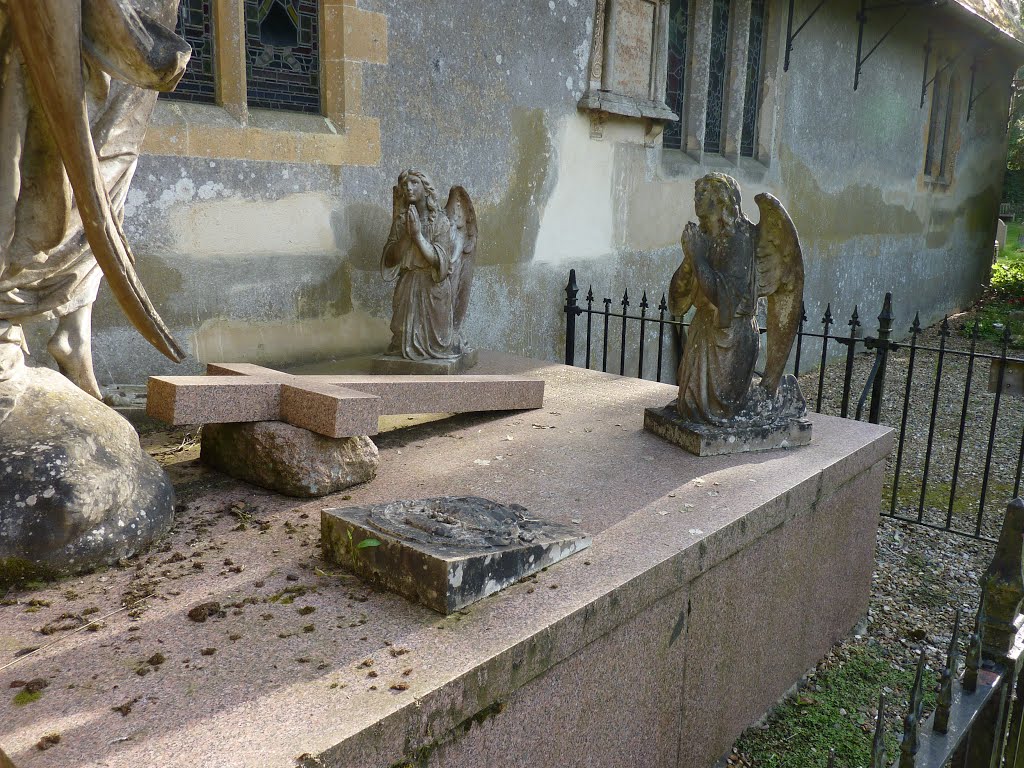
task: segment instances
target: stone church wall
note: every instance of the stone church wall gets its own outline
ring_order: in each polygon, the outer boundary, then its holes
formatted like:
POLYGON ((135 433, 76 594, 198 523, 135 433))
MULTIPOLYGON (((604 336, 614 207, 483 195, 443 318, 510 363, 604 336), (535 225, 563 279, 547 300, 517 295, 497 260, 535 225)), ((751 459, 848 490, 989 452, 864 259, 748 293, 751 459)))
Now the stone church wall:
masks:
MULTIPOLYGON (((571 267, 602 296, 645 290, 656 303, 681 257, 678 236, 693 212, 693 180, 712 169, 733 174, 742 184, 746 214, 756 220, 755 193, 769 191, 784 201, 798 226, 806 249, 808 317, 818 320, 828 301, 843 319, 859 303, 862 316, 873 317, 885 291, 892 291, 900 332, 918 309, 926 322, 972 302, 987 278, 1003 174, 1010 79, 1016 62, 1000 47, 979 57, 971 118, 966 119, 973 52, 991 45, 943 10, 914 9, 864 64, 857 91, 853 90, 857 29, 854 0, 837 0, 824 6, 795 40, 789 72, 783 72, 787 2, 769 1, 757 158, 665 150, 640 118, 612 117, 597 124, 577 104, 588 88, 594 30, 595 0, 523 0, 511 3, 324 0, 321 35, 324 116, 251 110, 243 127, 244 95, 229 77, 221 85, 225 108, 161 100, 128 200, 125 226, 139 259, 139 274, 174 332, 191 353, 185 366, 171 366, 132 331, 105 290, 95 312, 95 365, 101 384, 141 383, 151 374, 200 370, 205 360, 246 361, 279 365, 383 350, 389 339, 390 289, 379 276, 379 257, 390 223, 391 188, 402 168, 419 167, 431 174, 443 198, 454 183, 465 185, 477 206, 481 237, 467 334, 479 347, 556 360, 563 343, 562 291, 571 267), (935 55, 953 58, 946 92, 955 102, 946 136, 949 171, 925 175, 932 93, 920 104, 927 27, 935 31, 935 55)), ((228 35, 216 54, 225 76, 239 66, 240 42, 228 35)), ((896 18, 875 14, 865 30, 866 51, 896 18)), ((217 19, 229 24, 241 3, 216 0, 217 19)))

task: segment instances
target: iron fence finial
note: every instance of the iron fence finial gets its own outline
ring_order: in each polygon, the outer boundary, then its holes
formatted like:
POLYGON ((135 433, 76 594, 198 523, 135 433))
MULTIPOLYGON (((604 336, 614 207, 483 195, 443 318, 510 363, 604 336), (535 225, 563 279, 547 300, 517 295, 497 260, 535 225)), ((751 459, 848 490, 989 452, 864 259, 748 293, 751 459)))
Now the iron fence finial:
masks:
POLYGON ((948 650, 945 664, 941 673, 939 690, 933 724, 933 731, 944 734, 948 732, 950 712, 953 699, 953 681, 958 671, 959 651, 958 647, 960 624, 960 610, 956 609, 953 631, 948 650))
POLYGON ((880 693, 873 738, 870 764, 868 768, 888 768, 885 746, 885 717, 884 713, 885 705, 885 700, 884 693, 880 693))
POLYGON ((919 657, 915 679, 911 692, 909 703, 908 712, 904 719, 904 734, 900 749, 899 768, 916 768, 916 755, 920 746, 920 723, 923 707, 923 673, 925 658, 925 651, 922 647, 919 657))

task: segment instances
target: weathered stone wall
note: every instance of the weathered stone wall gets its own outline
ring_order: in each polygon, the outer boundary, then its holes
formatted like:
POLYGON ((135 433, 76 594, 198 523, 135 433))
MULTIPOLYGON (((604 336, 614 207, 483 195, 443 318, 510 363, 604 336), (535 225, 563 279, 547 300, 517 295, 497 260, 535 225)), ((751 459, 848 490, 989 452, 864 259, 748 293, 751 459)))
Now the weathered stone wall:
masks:
MULTIPOLYGON (((138 254, 140 274, 165 318, 190 351, 189 362, 175 370, 198 370, 205 360, 238 360, 279 364, 379 350, 387 345, 390 292, 377 270, 390 219, 391 186, 401 169, 413 165, 429 171, 444 195, 453 182, 467 186, 476 204, 482 233, 467 335, 481 347, 558 360, 563 342, 562 292, 570 266, 601 295, 648 292, 656 303, 680 257, 678 234, 693 214, 692 181, 710 169, 732 172, 743 185, 747 214, 756 219, 753 195, 767 189, 790 209, 806 245, 808 316, 817 320, 829 300, 840 316, 859 304, 862 316, 874 317, 885 290, 893 291, 899 331, 918 308, 925 322, 972 301, 987 277, 1002 179, 1009 80, 1015 63, 998 50, 980 62, 977 89, 990 85, 965 121, 970 54, 955 60, 960 99, 952 132, 955 169, 948 187, 933 187, 923 175, 929 108, 919 109, 925 28, 933 20, 951 53, 975 45, 974 32, 934 10, 914 10, 865 64, 858 91, 852 91, 857 31, 854 0, 838 0, 825 6, 797 38, 788 74, 782 71, 786 3, 772 1, 765 89, 766 158, 697 162, 680 152, 645 146, 641 122, 610 119, 600 140, 590 138, 590 120, 575 107, 586 81, 594 14, 593 0, 524 0, 514 3, 412 3, 395 0, 359 0, 359 8, 387 17, 387 64, 363 64, 360 112, 380 120, 380 162, 363 167, 149 155, 142 157, 126 210, 126 228, 138 254)), ((101 384, 130 383, 174 369, 130 329, 107 293, 101 293, 95 316, 95 356, 101 384)), ((877 14, 866 28, 867 49, 895 17, 877 14)), ((44 349, 39 331, 31 337, 35 351, 44 349)))

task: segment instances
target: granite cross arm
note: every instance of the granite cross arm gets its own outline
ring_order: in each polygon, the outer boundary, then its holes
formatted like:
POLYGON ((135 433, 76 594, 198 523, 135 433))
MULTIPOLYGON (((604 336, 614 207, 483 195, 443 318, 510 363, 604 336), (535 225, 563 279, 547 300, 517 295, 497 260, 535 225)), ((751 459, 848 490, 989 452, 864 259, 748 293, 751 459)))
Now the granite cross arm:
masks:
POLYGON ((172 425, 280 421, 334 438, 377 434, 379 416, 420 413, 455 413, 497 410, 527 410, 543 407, 544 381, 511 376, 477 375, 446 376, 426 375, 380 376, 334 375, 296 376, 251 364, 216 364, 208 364, 206 376, 157 376, 149 378, 147 406, 148 415, 172 425))

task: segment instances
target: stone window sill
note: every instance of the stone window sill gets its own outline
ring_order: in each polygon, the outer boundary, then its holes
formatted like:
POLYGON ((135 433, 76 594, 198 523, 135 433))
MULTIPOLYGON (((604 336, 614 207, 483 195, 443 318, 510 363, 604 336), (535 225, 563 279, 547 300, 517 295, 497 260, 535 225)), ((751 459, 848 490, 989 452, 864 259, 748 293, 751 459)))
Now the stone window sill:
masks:
POLYGON ((252 109, 244 125, 221 106, 159 99, 142 148, 143 153, 157 155, 336 165, 376 165, 381 157, 379 120, 359 115, 346 115, 344 128, 325 117, 303 113, 252 109))
POLYGON ((675 121, 680 118, 663 102, 606 91, 591 91, 583 95, 578 104, 578 108, 590 111, 603 112, 628 117, 667 121, 675 121))
POLYGON ((934 176, 924 175, 924 182, 925 186, 935 191, 944 192, 948 190, 952 183, 952 178, 947 176, 936 177, 934 176))
POLYGON ((667 176, 690 175, 699 170, 706 172, 719 171, 734 174, 738 171, 745 181, 762 181, 769 170, 769 165, 761 160, 744 156, 737 158, 729 158, 719 154, 691 153, 681 149, 661 149, 661 167, 667 176))

